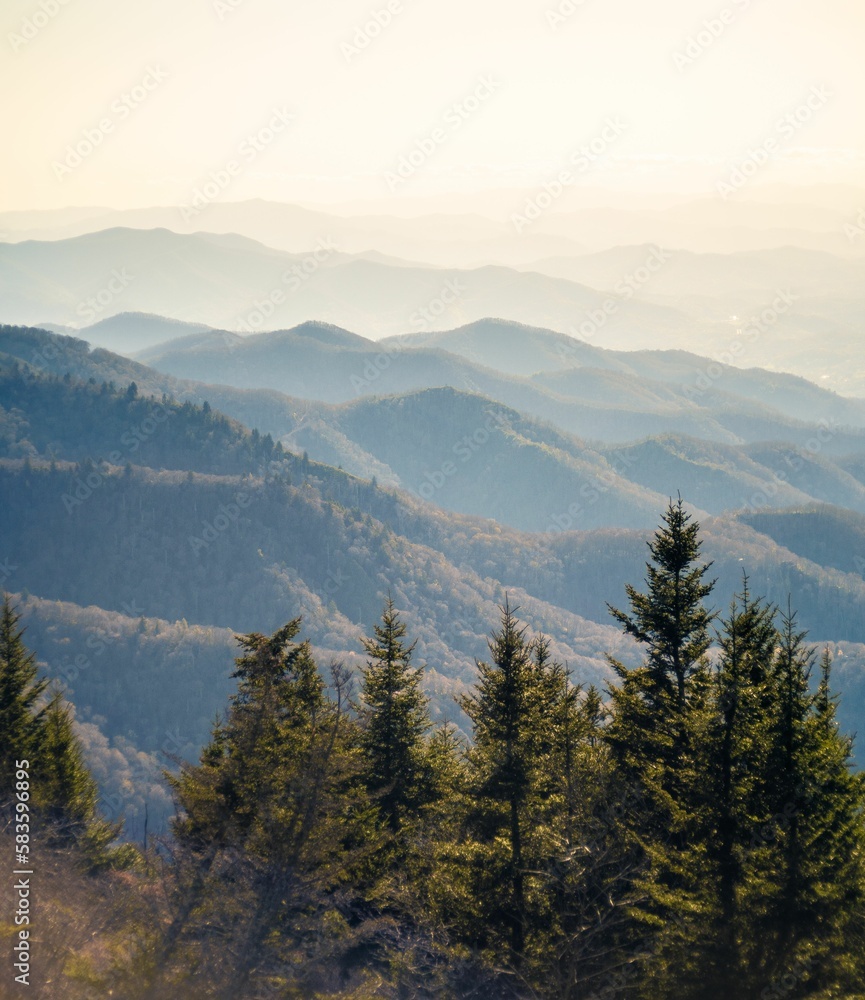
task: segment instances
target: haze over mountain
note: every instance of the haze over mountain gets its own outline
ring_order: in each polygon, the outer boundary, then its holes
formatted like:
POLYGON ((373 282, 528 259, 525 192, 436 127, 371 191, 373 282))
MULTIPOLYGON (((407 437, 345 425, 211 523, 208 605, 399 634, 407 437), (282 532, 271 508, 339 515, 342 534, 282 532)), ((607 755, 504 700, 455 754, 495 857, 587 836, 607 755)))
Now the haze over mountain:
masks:
MULTIPOLYGON (((497 312, 515 320, 563 328, 575 317, 602 308, 606 295, 572 282, 491 265, 466 271, 387 263, 341 255, 324 242, 304 255, 281 253, 237 235, 216 236, 202 233, 182 236, 163 230, 116 229, 56 242, 27 242, 0 246, 0 286, 7 320, 28 323, 76 323, 92 321, 109 313, 135 310, 247 332, 260 328, 289 326, 312 319, 340 325, 374 338, 440 325, 445 315, 470 321, 497 312)), ((624 302, 616 319, 628 336, 643 343, 661 326, 680 338, 693 328, 693 322, 665 307, 624 302)))
POLYGON ((636 198, 589 188, 570 193, 579 202, 573 209, 547 211, 519 233, 511 218, 521 213, 538 191, 516 188, 485 198, 412 199, 403 204, 383 200, 376 214, 366 206, 322 209, 260 199, 209 202, 201 212, 185 213, 177 206, 124 209, 99 208, 0 213, 0 232, 7 241, 65 239, 116 227, 143 229, 165 228, 178 233, 238 233, 277 249, 302 254, 325 238, 347 254, 372 252, 447 267, 473 267, 492 263, 523 267, 548 257, 567 257, 610 250, 622 245, 652 243, 697 253, 724 254, 789 246, 847 256, 862 256, 861 249, 845 235, 844 227, 861 208, 865 190, 852 187, 834 190, 782 188, 775 194, 766 187, 736 203, 686 196, 636 198))
MULTIPOLYGON (((215 373, 240 387, 204 383, 164 374, 103 350, 89 352, 84 341, 6 327, 0 342, 12 358, 57 373, 110 381, 122 387, 134 380, 141 389, 214 406, 282 442, 287 448, 429 499, 449 510, 485 516, 527 530, 554 530, 558 527, 651 526, 658 507, 674 486, 686 490, 698 509, 711 514, 744 507, 781 506, 819 500, 865 511, 861 471, 856 456, 865 453, 865 403, 844 399, 795 377, 732 368, 728 374, 736 394, 698 389, 694 374, 704 370, 705 360, 677 353, 617 354, 588 347, 580 359, 592 365, 550 375, 556 393, 539 386, 540 376, 528 380, 479 368, 448 353, 406 347, 387 357, 375 345, 337 328, 309 325, 290 331, 247 338, 233 348, 212 331, 192 335, 181 342, 200 371, 205 372, 214 338, 225 351, 225 368, 215 373), (364 377, 365 367, 384 357, 390 364, 362 388, 399 387, 402 391, 335 403, 305 400, 263 387, 244 388, 258 370, 265 385, 278 386, 290 375, 292 389, 322 396, 364 377), (768 395, 779 410, 758 402, 768 395), (798 412, 812 420, 803 422, 788 415, 798 412), (539 497, 535 483, 547 484, 539 497)), ((493 323, 454 334, 461 343, 486 340, 496 329, 493 323)), ((535 330, 526 334, 558 346, 564 337, 535 330)), ((515 357, 502 350, 504 367, 515 357)))
POLYGON ((440 334, 409 335, 375 344, 339 330, 314 324, 242 338, 217 331, 196 334, 140 352, 137 358, 171 375, 244 388, 273 388, 290 395, 339 402, 374 393, 381 394, 446 385, 478 392, 586 437, 617 441, 675 429, 724 441, 759 440, 795 433, 795 425, 828 421, 842 426, 865 427, 865 402, 844 398, 795 376, 757 370, 743 370, 680 351, 617 352, 604 350, 549 331, 496 320, 486 320, 440 334))
POLYGON ((7 321, 75 328, 90 324, 92 341, 117 350, 142 350, 177 332, 127 320, 121 332, 107 322, 116 314, 135 311, 244 334, 289 327, 312 320, 333 323, 372 339, 450 328, 492 316, 554 330, 613 349, 687 349, 743 367, 759 365, 803 374, 848 394, 865 393, 865 371, 853 360, 865 311, 865 257, 847 260, 824 253, 786 248, 731 255, 682 253, 657 244, 616 248, 605 253, 540 261, 521 270, 495 265, 459 269, 421 265, 371 252, 346 255, 330 237, 318 237, 301 253, 290 254, 238 235, 178 234, 166 230, 114 229, 53 242, 27 241, 0 245, 0 292, 4 297, 7 321))

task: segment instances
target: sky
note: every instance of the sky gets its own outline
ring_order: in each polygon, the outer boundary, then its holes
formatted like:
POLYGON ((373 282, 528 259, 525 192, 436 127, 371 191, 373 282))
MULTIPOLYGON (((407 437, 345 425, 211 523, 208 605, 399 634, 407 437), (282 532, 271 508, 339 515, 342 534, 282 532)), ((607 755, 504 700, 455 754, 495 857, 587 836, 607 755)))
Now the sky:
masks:
POLYGON ((256 197, 320 205, 401 204, 407 199, 551 185, 567 169, 575 188, 717 194, 744 168, 761 183, 859 183, 865 181, 865 5, 859 0, 659 0, 388 0, 65 0, 8 0, 0 8, 0 128, 5 141, 0 167, 0 211, 98 205, 119 208, 188 204, 205 184, 232 200, 256 197))

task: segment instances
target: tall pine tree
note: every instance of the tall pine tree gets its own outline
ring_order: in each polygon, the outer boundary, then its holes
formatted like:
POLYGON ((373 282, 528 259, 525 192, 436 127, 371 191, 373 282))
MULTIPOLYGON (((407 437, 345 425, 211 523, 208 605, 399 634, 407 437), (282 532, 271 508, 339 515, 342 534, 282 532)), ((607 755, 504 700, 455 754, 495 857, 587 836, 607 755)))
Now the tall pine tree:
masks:
POLYGON ((839 732, 830 688, 831 664, 828 654, 823 657, 821 678, 815 690, 811 680, 815 653, 805 643, 806 633, 798 627, 795 613, 789 610, 781 618, 780 639, 772 676, 774 707, 770 749, 765 770, 766 821, 759 844, 767 874, 766 887, 758 912, 756 946, 752 951, 752 963, 764 982, 780 982, 795 968, 799 982, 793 996, 811 996, 820 989, 835 990, 849 984, 856 958, 855 932, 865 910, 865 785, 862 774, 852 772, 852 742, 839 732))
POLYGON ((270 636, 254 633, 238 637, 244 655, 236 659, 238 688, 224 720, 219 719, 197 765, 184 767, 179 776, 170 776, 181 809, 173 829, 179 846, 174 916, 166 931, 154 962, 158 968, 148 996, 156 999, 169 988, 181 990, 194 969, 214 964, 224 969, 225 995, 241 995, 262 965, 282 969, 296 981, 306 964, 296 961, 299 947, 318 957, 313 941, 330 893, 349 878, 363 805, 358 776, 358 729, 349 712, 348 678, 337 665, 333 672, 332 693, 327 690, 307 642, 295 642, 302 622, 298 617, 270 636), (214 947, 205 929, 215 923, 234 941, 234 958, 214 947), (184 942, 191 950, 187 958, 176 957, 184 942))
POLYGON ((361 694, 364 724, 361 741, 364 758, 364 776, 367 787, 377 801, 382 819, 393 834, 397 833, 406 819, 415 817, 432 792, 426 736, 431 727, 428 709, 428 699, 421 689, 422 669, 411 664, 415 643, 405 644, 406 630, 392 599, 388 597, 382 615, 381 624, 374 625, 374 637, 361 640, 369 658, 363 671, 361 694))
POLYGON ((719 631, 720 654, 715 675, 714 703, 705 745, 704 765, 712 836, 707 839, 704 872, 705 937, 708 945, 702 951, 707 994, 721 1000, 734 992, 745 998, 762 982, 753 983, 746 951, 755 930, 749 918, 764 883, 752 849, 765 813, 765 789, 763 774, 771 743, 770 733, 772 706, 771 673, 778 639, 774 608, 751 596, 746 576, 741 593, 734 598, 719 631))
POLYGON ((702 850, 709 834, 702 755, 707 730, 711 683, 709 660, 712 615, 703 604, 715 585, 705 577, 711 565, 700 562, 699 524, 692 520, 680 499, 666 508, 662 525, 648 544, 652 559, 647 565, 646 594, 628 584, 629 613, 610 607, 611 615, 646 649, 643 664, 632 669, 611 658, 610 662, 620 681, 610 691, 611 718, 605 732, 615 777, 612 793, 617 799, 638 803, 623 820, 637 859, 642 856, 646 871, 635 885, 645 902, 634 908, 635 924, 632 930, 636 947, 650 942, 660 958, 645 975, 658 975, 651 987, 659 996, 699 994, 701 971, 693 944, 694 922, 700 920, 702 850))
POLYGON ((519 965, 525 952, 528 923, 530 871, 536 870, 531 861, 532 811, 538 804, 548 758, 545 752, 544 718, 547 698, 556 685, 551 678, 552 667, 543 651, 538 657, 535 648, 507 603, 502 609, 501 625, 490 641, 491 662, 478 662, 479 680, 476 690, 458 700, 473 725, 474 744, 468 755, 474 799, 472 823, 478 849, 474 862, 482 901, 484 924, 480 939, 504 943, 510 961, 519 965))
POLYGON ((41 703, 48 681, 39 678, 35 656, 26 649, 23 640, 24 629, 19 627, 20 616, 12 606, 8 594, 4 596, 0 622, 0 801, 4 801, 14 789, 15 760, 38 760, 37 750, 44 730, 44 707, 41 703))
POLYGON ((137 852, 128 845, 112 848, 112 843, 120 834, 123 824, 106 822, 98 811, 98 788, 87 767, 80 742, 74 731, 72 706, 65 702, 59 692, 47 697, 48 679, 39 678, 35 655, 28 651, 23 641, 24 630, 19 627, 20 617, 6 595, 0 615, 0 802, 14 787, 15 760, 28 759, 32 787, 33 835, 45 838, 47 844, 75 849, 77 861, 90 870, 109 866, 119 868, 129 867, 138 861, 137 852))

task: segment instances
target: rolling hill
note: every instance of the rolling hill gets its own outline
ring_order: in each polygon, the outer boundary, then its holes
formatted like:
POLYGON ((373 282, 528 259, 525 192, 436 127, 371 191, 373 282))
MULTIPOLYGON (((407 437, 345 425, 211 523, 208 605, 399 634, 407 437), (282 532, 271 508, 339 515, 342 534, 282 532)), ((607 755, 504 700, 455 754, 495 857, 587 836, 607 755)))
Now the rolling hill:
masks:
MULTIPOLYGON (((523 530, 544 531, 561 527, 650 527, 664 498, 681 488, 702 513, 718 514, 730 509, 772 507, 819 501, 865 510, 863 487, 855 472, 856 455, 865 453, 865 433, 827 422, 810 424, 792 421, 746 399, 706 393, 715 409, 697 407, 675 385, 688 361, 677 355, 669 361, 672 382, 662 383, 607 368, 580 368, 556 377, 576 379, 571 399, 534 390, 532 381, 473 369, 499 397, 447 387, 466 371, 454 354, 433 353, 445 386, 333 404, 303 400, 266 389, 239 389, 178 379, 67 337, 7 327, 0 339, 10 358, 56 372, 126 386, 134 380, 142 393, 163 394, 198 405, 207 402, 297 452, 410 492, 452 511, 490 517, 523 530), (557 423, 537 419, 531 408, 559 417, 557 423), (596 432, 581 436, 560 428, 569 425, 596 432), (623 400, 618 408, 607 403, 608 392, 623 400), (524 410, 507 404, 513 399, 530 403, 524 410)), ((308 365, 307 391, 317 388, 312 375, 322 357, 329 357, 328 378, 366 342, 344 330, 312 324, 293 331, 259 336, 261 376, 278 382, 285 373, 301 381, 308 365), (265 359, 282 359, 281 371, 274 360, 267 377, 265 359)), ((38 411, 39 391, 27 402, 28 387, 8 388, 6 409, 22 412, 31 426, 18 428, 7 418, 7 456, 26 456, 28 435, 44 446, 55 438, 49 412, 38 411)), ((776 398, 790 405, 798 396, 818 409, 824 399, 841 416, 855 412, 855 404, 803 382, 758 372, 742 374, 746 391, 777 382, 776 398)), ((212 331, 190 335, 182 341, 190 358, 214 350, 212 331)), ((91 443, 87 455, 106 455, 112 442, 91 443)), ((668 359, 652 357, 643 365, 657 374, 668 359)), ((236 381, 249 377, 241 358, 234 365, 236 381)), ((80 449, 67 458, 83 458, 80 449)))
MULTIPOLYGON (((325 241, 303 254, 289 254, 234 234, 178 234, 166 229, 140 230, 117 227, 64 240, 0 244, 0 286, 6 322, 88 324, 122 311, 137 311, 246 332, 292 326, 312 319, 353 329, 373 338, 478 319, 497 312, 516 320, 565 330, 577 315, 602 307, 606 295, 574 282, 492 264, 470 269, 387 263, 379 258, 341 254, 325 241)), ((663 329, 682 337, 694 329, 693 321, 667 307, 627 301, 613 319, 623 335, 645 341, 663 329)))

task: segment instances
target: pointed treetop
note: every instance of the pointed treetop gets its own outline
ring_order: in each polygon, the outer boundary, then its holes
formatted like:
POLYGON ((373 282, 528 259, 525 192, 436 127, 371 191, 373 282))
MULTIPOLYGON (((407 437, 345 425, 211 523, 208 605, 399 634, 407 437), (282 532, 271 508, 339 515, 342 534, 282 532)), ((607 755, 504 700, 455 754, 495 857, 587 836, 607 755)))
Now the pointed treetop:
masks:
MULTIPOLYGON (((715 581, 706 582, 704 578, 711 565, 698 563, 701 547, 698 522, 692 520, 680 497, 675 503, 671 500, 663 518, 663 524, 648 543, 654 561, 647 564, 647 593, 642 594, 629 584, 625 589, 631 605, 631 614, 608 605, 611 614, 627 633, 647 647, 648 660, 647 667, 657 696, 675 694, 681 708, 685 703, 688 678, 701 663, 711 644, 710 626, 715 614, 707 610, 703 603, 714 588, 715 581)), ((622 666, 614 664, 622 677, 622 666)))

